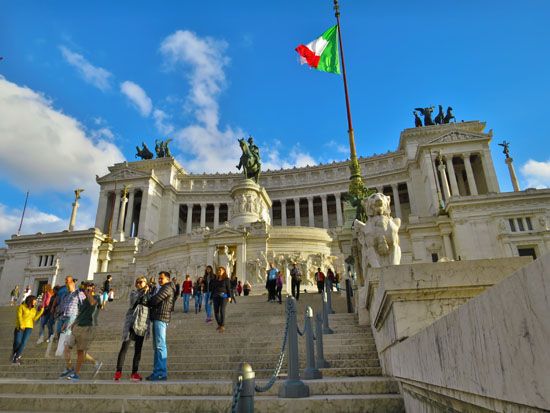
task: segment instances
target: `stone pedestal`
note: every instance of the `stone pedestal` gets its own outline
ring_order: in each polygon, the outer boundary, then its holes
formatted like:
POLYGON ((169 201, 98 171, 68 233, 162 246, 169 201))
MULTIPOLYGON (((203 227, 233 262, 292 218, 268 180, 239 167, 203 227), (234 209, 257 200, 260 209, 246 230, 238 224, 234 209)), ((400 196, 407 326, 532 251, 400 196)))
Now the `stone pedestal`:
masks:
POLYGON ((257 184, 253 180, 245 179, 237 184, 231 189, 231 196, 233 200, 230 223, 232 227, 236 228, 243 225, 248 225, 262 220, 271 226, 271 220, 269 212, 272 203, 265 189, 257 184))

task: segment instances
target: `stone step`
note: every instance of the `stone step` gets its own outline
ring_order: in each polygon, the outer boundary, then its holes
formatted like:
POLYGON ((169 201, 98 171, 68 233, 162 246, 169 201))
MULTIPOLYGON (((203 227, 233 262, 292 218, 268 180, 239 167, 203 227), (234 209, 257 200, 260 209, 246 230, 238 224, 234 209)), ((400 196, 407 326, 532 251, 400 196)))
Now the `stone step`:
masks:
MULTIPOLYGON (((20 394, 47 394, 68 395, 72 394, 91 395, 134 395, 167 396, 173 395, 204 396, 231 396, 234 382, 230 380, 221 380, 167 381, 161 385, 144 381, 140 383, 131 382, 127 373, 118 383, 111 380, 81 380, 77 382, 72 382, 68 380, 26 380, 0 379, 0 387, 3 393, 20 394)), ((385 394, 398 393, 398 385, 394 380, 380 376, 375 377, 333 378, 325 378, 318 380, 305 380, 304 382, 309 386, 311 395, 355 394, 385 394)), ((276 395, 283 380, 278 380, 271 389, 264 393, 264 395, 276 395)), ((256 384, 261 386, 265 385, 266 381, 258 380, 256 384)))
MULTIPOLYGON (((12 411, 69 412, 143 412, 221 412, 226 413, 230 408, 232 398, 229 396, 156 396, 122 395, 118 396, 84 395, 65 395, 61 404, 57 395, 43 394, 39 395, 3 394, 0 400, 0 409, 12 411), (25 401, 21 403, 22 396, 25 401)), ((255 396, 254 411, 258 413, 275 413, 329 412, 333 413, 348 412, 392 413, 405 411, 401 396, 391 394, 375 395, 317 395, 301 399, 282 399, 275 396, 255 396)))

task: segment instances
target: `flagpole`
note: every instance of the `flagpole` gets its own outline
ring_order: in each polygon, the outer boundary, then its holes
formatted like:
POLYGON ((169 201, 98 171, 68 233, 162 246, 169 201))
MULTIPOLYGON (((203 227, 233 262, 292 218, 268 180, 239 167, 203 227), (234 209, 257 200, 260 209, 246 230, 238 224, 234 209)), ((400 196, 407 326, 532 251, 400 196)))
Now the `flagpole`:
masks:
POLYGON ((29 191, 27 191, 24 206, 21 218, 19 227, 17 232, 17 236, 19 236, 21 231, 22 226, 24 219, 25 214, 28 200, 29 195, 29 191))
POLYGON ((345 94, 347 114, 350 155, 350 177, 349 194, 362 199, 365 195, 365 187, 362 179, 361 170, 357 158, 351 113, 349 95, 348 90, 344 54, 340 26, 340 16, 338 0, 334 0, 334 8, 337 24, 339 44, 342 68, 343 81, 345 94))

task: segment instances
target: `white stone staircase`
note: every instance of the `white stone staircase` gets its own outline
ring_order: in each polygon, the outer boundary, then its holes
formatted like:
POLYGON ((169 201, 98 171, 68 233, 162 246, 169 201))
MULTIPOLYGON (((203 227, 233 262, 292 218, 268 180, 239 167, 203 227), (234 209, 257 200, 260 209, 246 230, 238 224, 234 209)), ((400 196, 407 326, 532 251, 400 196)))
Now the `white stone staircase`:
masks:
MULTIPOLYGON (((83 368, 80 381, 75 383, 57 378, 64 365, 61 358, 45 358, 46 343, 35 345, 39 332, 37 326, 23 355, 21 366, 12 366, 8 359, 11 352, 15 308, 0 308, 0 348, 5 356, 0 363, 0 411, 115 412, 229 412, 233 381, 237 375, 240 363, 247 361, 253 366, 259 384, 265 383, 271 375, 280 351, 285 319, 285 305, 267 303, 265 296, 238 297, 238 304, 229 304, 225 334, 217 333, 214 324, 206 325, 204 311, 196 316, 191 302, 193 313, 182 314, 180 298, 168 330, 169 365, 169 381, 158 383, 133 383, 128 380, 133 350, 128 351, 123 379, 119 382, 112 382, 119 348, 123 317, 128 305, 114 301, 100 315, 100 325, 89 353, 105 364, 95 380, 91 382, 92 367, 87 364, 83 368)), ((271 390, 265 393, 256 393, 255 406, 257 412, 404 412, 403 402, 395 380, 382 376, 375 345, 369 327, 358 326, 354 315, 345 313, 345 299, 334 294, 332 303, 337 313, 330 316, 331 327, 336 334, 323 336, 325 357, 332 366, 322 370, 324 379, 307 381, 312 397, 301 399, 281 399, 277 397, 279 387, 286 375, 286 357, 278 380, 271 390)), ((320 296, 316 294, 303 294, 298 304, 298 324, 302 329, 305 305, 311 305, 316 312, 320 305, 320 296)), ((150 373, 152 365, 151 340, 144 342, 140 371, 144 377, 150 373)), ((300 338, 300 362, 302 369, 305 364, 304 339, 300 338)))

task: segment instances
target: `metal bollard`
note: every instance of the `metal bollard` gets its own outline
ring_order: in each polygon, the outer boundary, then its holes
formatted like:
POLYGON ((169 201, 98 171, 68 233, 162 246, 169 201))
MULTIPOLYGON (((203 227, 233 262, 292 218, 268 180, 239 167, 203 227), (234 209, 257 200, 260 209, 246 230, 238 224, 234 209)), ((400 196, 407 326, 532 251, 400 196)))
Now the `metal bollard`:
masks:
POLYGON ((321 314, 317 313, 315 318, 316 350, 316 358, 315 363, 317 368, 326 368, 330 367, 330 363, 326 361, 324 357, 323 338, 323 318, 321 314))
POLYGON ((315 366, 315 358, 314 337, 313 324, 312 326, 313 311, 311 307, 307 306, 305 314, 305 321, 304 334, 306 342, 306 367, 303 372, 303 378, 307 380, 318 379, 322 379, 322 374, 320 370, 315 366))
POLYGON ((332 298, 333 284, 331 280, 327 278, 326 281, 325 289, 327 292, 327 301, 329 312, 329 314, 334 314, 335 312, 332 307, 332 298))
POLYGON ((327 296, 326 291, 323 291, 322 297, 323 299, 323 307, 322 305, 323 313, 323 334, 332 334, 335 332, 329 327, 329 323, 328 316, 329 312, 327 300, 327 296))
POLYGON ((242 387, 239 400, 237 406, 237 413, 253 413, 254 411, 255 380, 255 373, 252 368, 250 364, 245 362, 241 364, 242 387))
POLYGON ((287 299, 287 309, 289 319, 287 345, 288 369, 287 380, 284 381, 279 390, 279 397, 284 398, 298 398, 309 397, 309 388, 304 382, 300 380, 299 369, 299 358, 298 337, 297 328, 296 305, 296 301, 294 297, 290 296, 287 299))
POLYGON ((345 280, 346 290, 347 312, 349 313, 353 313, 352 296, 353 294, 351 282, 350 278, 345 280))

